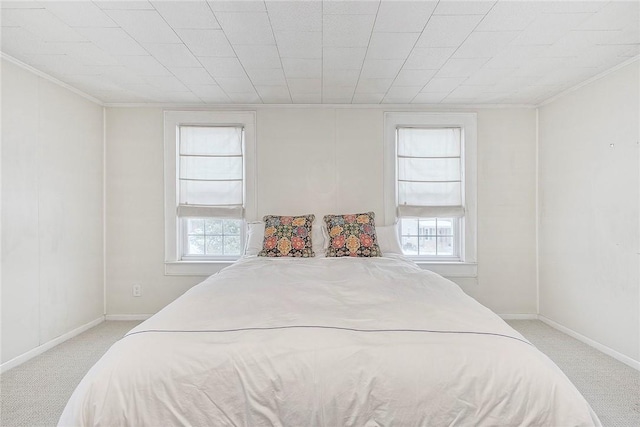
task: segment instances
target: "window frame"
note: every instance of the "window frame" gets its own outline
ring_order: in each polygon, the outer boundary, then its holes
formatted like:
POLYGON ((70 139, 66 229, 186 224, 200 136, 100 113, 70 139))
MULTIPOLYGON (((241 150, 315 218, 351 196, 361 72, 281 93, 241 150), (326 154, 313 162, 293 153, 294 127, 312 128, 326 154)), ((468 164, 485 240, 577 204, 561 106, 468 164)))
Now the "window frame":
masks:
MULTIPOLYGON (((458 219, 460 229, 459 236, 459 259, 429 256, 407 256, 424 268, 429 269, 450 277, 477 277, 477 113, 403 112, 384 112, 384 197, 385 217, 389 223, 391 218, 398 223, 398 205, 397 182, 398 177, 397 142, 397 127, 439 128, 446 127, 461 127, 461 146, 463 167, 462 174, 464 183, 463 202, 466 214, 458 219)), ((399 234, 401 227, 397 227, 399 234)))
MULTIPOLYGON (((179 158, 178 153, 178 146, 179 127, 184 125, 207 126, 242 126, 244 131, 243 162, 244 166, 243 187, 244 194, 243 223, 255 220, 256 216, 256 132, 256 111, 164 111, 164 163, 165 239, 165 275, 210 275, 242 256, 221 256, 187 257, 183 259, 182 250, 183 244, 182 228, 185 221, 181 221, 177 214, 178 198, 178 182, 177 175, 179 158)), ((245 245, 244 231, 241 231, 241 255, 245 245)))

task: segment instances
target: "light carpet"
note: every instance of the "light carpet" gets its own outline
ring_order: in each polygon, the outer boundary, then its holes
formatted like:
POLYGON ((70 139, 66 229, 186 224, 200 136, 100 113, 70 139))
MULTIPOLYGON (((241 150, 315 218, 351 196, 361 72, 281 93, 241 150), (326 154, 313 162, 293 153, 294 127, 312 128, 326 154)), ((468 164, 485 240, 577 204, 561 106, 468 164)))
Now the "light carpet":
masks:
MULTIPOLYGON (((0 376, 0 425, 8 427, 19 426, 54 426, 72 392, 88 370, 109 347, 139 322, 107 321, 80 335, 5 373, 0 376)), ((508 322, 555 362, 566 374, 589 402, 605 427, 640 427, 640 372, 536 320, 514 320, 508 322)))

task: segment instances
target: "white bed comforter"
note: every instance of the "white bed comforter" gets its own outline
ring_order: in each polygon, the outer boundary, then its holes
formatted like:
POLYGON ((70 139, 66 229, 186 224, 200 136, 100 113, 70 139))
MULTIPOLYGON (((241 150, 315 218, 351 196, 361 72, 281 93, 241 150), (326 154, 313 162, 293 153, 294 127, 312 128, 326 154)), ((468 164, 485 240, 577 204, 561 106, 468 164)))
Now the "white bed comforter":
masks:
POLYGON ((601 424, 585 400, 558 367, 492 312, 464 294, 457 285, 402 258, 387 257, 366 259, 279 259, 245 258, 196 286, 114 344, 79 384, 61 416, 59 425, 108 426, 153 426, 176 425, 211 426, 241 425, 330 426, 588 426, 601 424))

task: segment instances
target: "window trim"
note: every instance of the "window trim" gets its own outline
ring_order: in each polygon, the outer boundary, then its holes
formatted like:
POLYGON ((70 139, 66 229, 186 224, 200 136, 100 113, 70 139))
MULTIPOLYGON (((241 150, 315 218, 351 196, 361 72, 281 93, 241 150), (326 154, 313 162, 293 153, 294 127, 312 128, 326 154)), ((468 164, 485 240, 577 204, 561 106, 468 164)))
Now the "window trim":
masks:
POLYGON ((444 271, 448 277, 477 277, 477 113, 403 112, 384 112, 384 147, 383 164, 384 186, 383 185, 385 216, 387 223, 397 222, 397 154, 396 131, 397 127, 460 127, 462 131, 462 145, 464 168, 463 172, 464 180, 464 199, 465 215, 459 219, 460 226, 463 231, 460 237, 460 261, 437 260, 432 257, 410 257, 424 268, 444 271))
MULTIPOLYGON (((205 260, 182 260, 180 252, 181 244, 178 240, 181 234, 179 229, 180 223, 176 210, 178 205, 177 156, 178 145, 177 134, 179 125, 228 126, 242 126, 244 130, 244 212, 243 217, 244 221, 253 221, 257 216, 256 185, 256 111, 172 111, 164 110, 164 196, 165 250, 164 258, 166 275, 205 275, 214 273, 224 266, 239 258, 237 257, 212 257, 205 260)), ((244 241, 242 241, 242 250, 244 250, 244 241)))

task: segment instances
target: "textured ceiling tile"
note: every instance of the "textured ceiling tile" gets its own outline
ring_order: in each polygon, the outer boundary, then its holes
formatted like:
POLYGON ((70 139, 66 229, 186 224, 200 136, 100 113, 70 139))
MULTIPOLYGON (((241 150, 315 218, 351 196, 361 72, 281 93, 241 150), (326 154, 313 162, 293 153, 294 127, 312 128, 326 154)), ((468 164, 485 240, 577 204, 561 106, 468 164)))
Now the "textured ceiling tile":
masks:
POLYGON ((325 68, 322 75, 322 79, 325 85, 330 86, 351 86, 355 87, 359 78, 360 74, 360 69, 349 69, 345 70, 341 69, 327 69, 325 68))
POLYGON ((523 30, 536 19, 536 18, 543 10, 544 6, 544 2, 527 1, 499 1, 486 15, 476 29, 478 31, 514 31, 523 30))
POLYGON ((393 85, 395 86, 390 87, 385 97, 385 99, 387 98, 395 100, 401 99, 407 99, 403 102, 408 102, 416 96, 421 90, 423 86, 397 86, 393 85))
POLYGON ((297 78, 293 78, 287 80, 289 88, 291 94, 309 94, 320 93, 322 89, 322 79, 311 79, 297 78))
POLYGON ((266 12, 217 12, 216 17, 232 45, 252 44, 257 45, 262 45, 275 44, 273 33, 268 16, 266 12))
POLYGON ((204 29, 178 29, 176 32, 184 43, 195 56, 226 57, 235 57, 235 53, 222 30, 204 29))
POLYGON ((359 94, 354 94, 352 103, 357 104, 377 104, 381 103, 386 93, 379 93, 375 94, 369 93, 357 93, 359 94))
POLYGON ((355 88, 354 86, 324 86, 322 89, 323 102, 326 102, 326 99, 349 98, 353 96, 355 88))
POLYGON ((293 103, 298 104, 320 104, 322 101, 322 93, 306 94, 298 94, 292 93, 291 95, 293 103))
POLYGON ((181 44, 160 44, 149 43, 144 44, 144 48, 162 64, 169 68, 182 67, 197 67, 201 65, 185 45, 181 44))
POLYGON ((276 68, 272 69, 246 69, 247 73, 252 82, 256 86, 282 86, 287 84, 282 68, 276 68))
POLYGON ((491 85, 496 84, 502 79, 510 75, 515 71, 511 68, 495 68, 491 69, 483 67, 475 72, 465 81, 465 85, 491 85))
POLYGON ((413 47, 420 33, 411 33, 407 32, 403 33, 383 33, 375 32, 372 34, 367 53, 367 58, 374 59, 406 59, 413 47))
POLYGON ((181 67, 179 68, 172 68, 171 71, 183 84, 188 85, 192 84, 205 85, 215 85, 216 83, 209 73, 205 69, 201 67, 185 68, 181 67))
POLYGON ((148 76, 144 79, 150 84, 160 90, 163 91, 177 92, 188 91, 187 87, 175 77, 173 75, 169 76, 148 76))
POLYGON ((262 101, 258 95, 255 91, 241 92, 227 92, 227 94, 233 103, 242 103, 255 104, 262 103, 262 101))
POLYGON ((488 1, 488 0, 463 1, 455 0, 441 0, 438 4, 434 12, 435 15, 484 15, 489 12, 496 2, 495 0, 488 1))
POLYGON ((110 54, 115 55, 148 55, 148 52, 136 41, 128 35, 125 31, 120 28, 76 28, 82 35, 110 54))
POLYGON ((405 69, 418 69, 425 70, 432 69, 436 70, 442 67, 456 50, 453 48, 414 48, 403 67, 405 69))
POLYGON ((194 94, 204 102, 209 103, 226 103, 230 102, 230 99, 224 91, 217 85, 190 85, 189 88, 194 94))
POLYGON ((501 31, 487 32, 481 32, 477 31, 470 34, 468 38, 464 42, 456 51, 453 56, 455 58, 491 58, 497 54, 519 34, 518 32, 505 32, 501 31))
POLYGON ((406 69, 402 69, 397 76, 393 84, 395 86, 413 86, 418 85, 422 87, 436 74, 437 70, 406 69))
POLYGON ((513 45, 550 45, 556 42, 560 38, 586 20, 592 14, 586 13, 582 13, 570 14, 566 13, 564 14, 543 14, 538 16, 538 18, 515 38, 511 43, 513 45))
POLYGON ((323 12, 325 15, 330 14, 364 14, 375 15, 378 10, 380 2, 378 1, 354 1, 332 0, 323 2, 323 12))
POLYGON ((364 78, 395 78, 402 66, 404 61, 402 60, 395 60, 365 59, 362 70, 361 76, 364 78))
POLYGON ((381 32, 421 32, 434 9, 437 3, 436 1, 382 1, 378 12, 378 16, 375 24, 374 31, 381 32))
POLYGON ((321 78, 322 70, 321 60, 313 59, 282 58, 282 64, 287 78, 321 78))
POLYGON ((134 72, 143 76, 163 76, 171 75, 171 73, 166 67, 161 64, 153 57, 149 55, 143 56, 135 56, 127 55, 125 56, 116 56, 117 61, 122 65, 134 72))
POLYGON ((140 43, 180 43, 181 41, 171 28, 155 10, 111 10, 106 13, 125 30, 131 36, 140 43))
POLYGON ((244 76, 245 77, 229 77, 215 78, 218 84, 227 94, 234 93, 249 93, 255 89, 248 77, 244 76))
POLYGON ((247 0, 243 1, 233 0, 222 1, 218 0, 207 1, 209 5, 214 12, 265 12, 265 2, 258 0, 247 0))
POLYGON ((436 104, 441 102, 449 94, 449 90, 445 92, 434 92, 428 93, 422 92, 417 94, 411 102, 411 103, 416 104, 436 104))
POLYGON ((286 58, 313 59, 317 59, 322 58, 322 32, 309 32, 287 31, 277 31, 275 35, 279 53, 281 57, 286 58))
POLYGON ((44 9, 2 9, 3 24, 7 20, 13 24, 18 25, 26 30, 39 37, 46 42, 76 42, 87 41, 82 35, 48 11, 44 9))
POLYGON ((281 68, 281 59, 275 45, 255 46, 257 45, 237 45, 234 48, 238 58, 245 69, 254 68, 281 68))
POLYGON ((416 47, 457 47, 467 38, 482 19, 482 15, 434 16, 429 21, 424 31, 417 42, 416 47))
POLYGON ((394 80, 390 78, 360 78, 357 85, 356 89, 356 93, 384 93, 388 90, 394 80))
POLYGON ((47 47, 53 51, 67 55, 85 65, 96 65, 105 66, 118 64, 116 58, 98 47, 94 44, 90 42, 73 43, 59 42, 53 42, 51 43, 47 43, 47 47))
POLYGON ((224 58, 202 57, 198 59, 200 62, 214 78, 223 77, 231 77, 244 76, 246 72, 237 58, 224 58))
POLYGON ((465 78, 441 78, 435 77, 430 80, 428 84, 423 88, 422 92, 449 92, 455 89, 459 85, 467 79, 465 78))
POLYGON ((620 30, 628 26, 640 27, 640 3, 637 1, 611 1, 595 13, 587 20, 580 25, 579 30, 594 30, 598 31, 609 30, 620 30))
POLYGON ((205 1, 198 1, 191 0, 187 1, 154 1, 153 5, 172 28, 176 29, 219 29, 220 27, 213 13, 205 1))
POLYGON ((266 3, 267 9, 272 27, 276 31, 322 31, 322 3, 317 1, 291 2, 293 1, 272 1, 266 3))
POLYGON ((356 69, 361 70, 367 50, 366 48, 342 47, 324 47, 322 57, 325 68, 344 69, 356 69))
POLYGON ((68 2, 50 1, 46 3, 46 9, 68 25, 72 27, 117 27, 118 25, 101 9, 92 2, 68 2))
POLYGON ((323 47, 365 47, 368 45, 376 15, 324 15, 323 22, 323 47))
POLYGON ((123 10, 152 10, 154 9, 151 3, 147 1, 139 0, 126 0, 122 1, 112 0, 108 0, 104 1, 94 1, 95 4, 100 8, 104 10, 116 10, 114 9, 123 10))
POLYGON ((291 103, 291 97, 287 86, 256 86, 255 88, 263 102, 264 103, 291 103))

